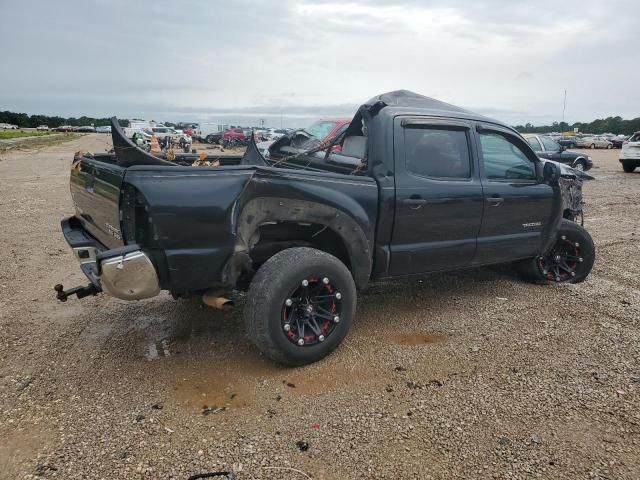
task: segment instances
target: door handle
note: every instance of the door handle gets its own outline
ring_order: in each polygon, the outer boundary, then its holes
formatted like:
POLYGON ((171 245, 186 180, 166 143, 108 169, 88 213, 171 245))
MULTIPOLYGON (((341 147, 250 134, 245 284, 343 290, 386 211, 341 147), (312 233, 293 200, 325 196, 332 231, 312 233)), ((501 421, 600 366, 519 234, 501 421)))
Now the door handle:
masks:
POLYGON ((418 209, 423 205, 427 203, 427 200, 420 198, 406 198, 402 200, 402 203, 408 206, 412 209, 418 209))
POLYGON ((504 198, 497 196, 493 196, 491 197, 487 197, 487 202, 489 202, 493 206, 497 206, 501 205, 504 201, 504 198))

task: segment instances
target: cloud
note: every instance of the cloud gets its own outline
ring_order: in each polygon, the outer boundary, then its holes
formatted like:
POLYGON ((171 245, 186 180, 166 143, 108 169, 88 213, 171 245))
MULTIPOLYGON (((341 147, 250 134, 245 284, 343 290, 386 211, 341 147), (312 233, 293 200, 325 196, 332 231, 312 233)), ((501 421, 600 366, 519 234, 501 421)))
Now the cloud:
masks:
POLYGON ((309 123, 316 116, 344 116, 359 103, 381 92, 406 88, 488 114, 513 123, 560 120, 564 89, 568 90, 567 120, 587 120, 606 115, 639 116, 640 95, 636 85, 640 70, 634 55, 637 19, 624 13, 636 9, 632 0, 599 1, 585 0, 571 9, 560 10, 556 1, 513 2, 506 0, 400 0, 391 4, 383 0, 322 1, 268 0, 223 2, 151 0, 69 0, 64 2, 32 1, 4 2, 0 8, 0 39, 3 49, 0 108, 47 114, 146 116, 178 120, 230 115, 242 119, 257 115, 309 123))

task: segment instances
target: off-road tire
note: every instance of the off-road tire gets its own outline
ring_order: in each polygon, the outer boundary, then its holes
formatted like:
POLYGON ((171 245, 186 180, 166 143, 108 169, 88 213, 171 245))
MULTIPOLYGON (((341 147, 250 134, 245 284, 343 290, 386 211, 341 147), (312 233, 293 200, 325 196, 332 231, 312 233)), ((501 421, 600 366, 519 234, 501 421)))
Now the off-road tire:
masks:
POLYGON ((333 351, 343 340, 349 329, 356 310, 356 288, 352 275, 344 264, 334 256, 316 249, 302 247, 283 250, 270 258, 262 265, 252 280, 249 290, 244 312, 245 327, 249 338, 266 356, 275 361, 290 366, 300 366, 318 361, 333 351), (282 327, 282 309, 291 289, 298 285, 302 279, 315 275, 328 277, 337 290, 341 293, 340 308, 340 320, 332 332, 323 342, 310 345, 298 346, 288 339, 282 327))
POLYGON ((623 171, 626 173, 632 173, 635 171, 636 167, 635 163, 626 161, 623 161, 622 163, 623 171))
MULTIPOLYGON (((580 244, 582 262, 578 264, 574 277, 569 278, 560 283, 579 283, 584 281, 591 271, 595 260, 595 246, 591 237, 587 230, 575 222, 565 219, 563 219, 556 235, 557 239, 554 245, 561 241, 562 236, 580 244)), ((541 270, 538 261, 539 256, 534 258, 514 262, 514 267, 521 278, 529 282, 542 284, 551 283, 558 283, 548 278, 541 270)))

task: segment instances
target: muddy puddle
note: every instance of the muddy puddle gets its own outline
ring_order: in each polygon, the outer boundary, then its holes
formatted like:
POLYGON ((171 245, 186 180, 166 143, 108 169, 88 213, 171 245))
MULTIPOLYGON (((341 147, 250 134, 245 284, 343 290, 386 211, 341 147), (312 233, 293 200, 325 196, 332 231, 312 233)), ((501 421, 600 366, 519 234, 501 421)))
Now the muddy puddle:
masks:
POLYGON ((378 380, 369 369, 361 368, 347 369, 339 368, 334 364, 326 365, 321 362, 307 367, 293 369, 279 366, 255 353, 235 357, 218 364, 193 367, 181 371, 179 377, 173 388, 173 393, 177 402, 187 407, 202 410, 203 414, 220 413, 221 411, 264 406, 283 399, 311 395, 318 395, 339 389, 348 390, 364 383, 374 383, 378 380))
POLYGON ((406 332, 404 333, 398 333, 391 336, 391 341, 397 345, 410 346, 419 346, 437 343, 441 343, 447 341, 447 337, 443 335, 411 332, 406 332))

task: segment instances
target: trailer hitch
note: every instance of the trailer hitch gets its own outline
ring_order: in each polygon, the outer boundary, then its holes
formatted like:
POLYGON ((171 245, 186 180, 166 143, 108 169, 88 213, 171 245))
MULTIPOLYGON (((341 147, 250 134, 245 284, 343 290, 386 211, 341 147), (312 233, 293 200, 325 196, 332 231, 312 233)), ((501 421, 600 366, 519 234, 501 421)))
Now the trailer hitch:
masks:
POLYGON ((102 291, 92 283, 86 286, 75 287, 65 291, 62 284, 58 284, 53 287, 56 292, 56 298, 62 302, 66 302, 68 298, 73 295, 76 295, 78 299, 81 299, 88 296, 92 295, 96 295, 102 291))

